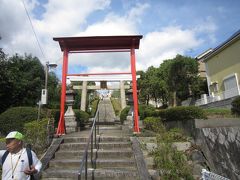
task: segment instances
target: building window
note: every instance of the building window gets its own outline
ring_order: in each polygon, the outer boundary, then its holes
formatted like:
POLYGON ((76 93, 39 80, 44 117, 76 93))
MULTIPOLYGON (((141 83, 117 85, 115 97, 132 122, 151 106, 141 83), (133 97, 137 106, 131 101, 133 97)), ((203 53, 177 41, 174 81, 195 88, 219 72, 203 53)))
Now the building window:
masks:
POLYGON ((225 77, 223 82, 224 86, 224 97, 227 98, 233 97, 239 95, 239 91, 238 82, 236 74, 232 74, 234 75, 227 76, 226 79, 225 77))

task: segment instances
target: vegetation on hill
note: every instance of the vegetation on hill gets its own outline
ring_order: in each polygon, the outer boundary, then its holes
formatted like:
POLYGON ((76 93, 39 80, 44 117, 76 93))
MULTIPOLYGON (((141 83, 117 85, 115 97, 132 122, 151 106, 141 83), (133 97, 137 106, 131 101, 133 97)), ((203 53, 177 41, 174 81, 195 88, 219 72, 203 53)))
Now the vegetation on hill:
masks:
POLYGON ((148 104, 150 99, 154 100, 156 102, 161 102, 165 108, 169 105, 174 106, 179 105, 181 102, 189 97, 194 97, 198 98, 203 93, 207 92, 207 85, 206 80, 202 79, 198 74, 198 63, 195 59, 184 56, 178 55, 172 59, 166 60, 157 68, 152 66, 148 68, 146 72, 141 71, 137 72, 140 76, 140 79, 138 79, 139 99, 142 103, 148 104))
MULTIPOLYGON (((4 52, 0 51, 0 103, 1 101, 0 108, 0 114, 6 110, 10 107, 23 106, 37 106, 37 103, 40 99, 41 94, 41 90, 44 89, 45 75, 44 65, 42 65, 40 61, 37 57, 33 57, 30 55, 20 56, 16 54, 10 57, 4 54, 4 52)), ((48 84, 48 94, 51 99, 49 99, 49 106, 53 106, 56 105, 56 101, 59 105, 59 90, 57 87, 58 83, 58 79, 54 73, 49 73, 48 84)))
MULTIPOLYGON (((0 132, 4 135, 5 135, 11 131, 18 131, 23 132, 24 124, 33 121, 37 121, 38 117, 38 109, 33 107, 12 107, 14 108, 10 108, 6 111, 1 114, 0 115, 0 132)), ((41 114, 42 118, 44 115, 45 114, 41 114)))

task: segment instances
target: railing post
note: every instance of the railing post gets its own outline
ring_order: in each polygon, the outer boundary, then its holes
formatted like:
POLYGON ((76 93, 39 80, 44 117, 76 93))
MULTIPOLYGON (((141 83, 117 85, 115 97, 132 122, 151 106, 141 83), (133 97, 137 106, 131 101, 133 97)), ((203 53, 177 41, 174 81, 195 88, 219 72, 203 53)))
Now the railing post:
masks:
POLYGON ((97 149, 96 142, 96 125, 97 125, 95 121, 94 133, 95 139, 94 141, 95 145, 95 149, 97 149))
POLYGON ((97 113, 98 121, 98 126, 97 128, 98 132, 98 136, 99 134, 99 125, 100 127, 99 120, 99 110, 97 113))
MULTIPOLYGON (((89 146, 90 144, 88 143, 91 143, 91 155, 90 153, 91 159, 91 165, 94 170, 94 168, 96 169, 97 150, 98 148, 99 150, 99 140, 97 143, 97 134, 96 132, 98 131, 99 134, 99 125, 97 130, 97 128, 96 127, 97 123, 97 119, 99 123, 99 113, 98 109, 97 112, 94 118, 94 121, 91 130, 91 132, 88 137, 87 146, 86 145, 84 154, 82 158, 82 163, 80 167, 80 169, 78 173, 78 180, 81 180, 81 177, 83 169, 85 168, 85 180, 87 180, 88 174, 88 158, 89 146), (93 158, 93 143, 95 143, 96 152, 95 159, 94 161, 93 158), (95 142, 93 142, 93 138, 95 137, 95 142)), ((92 179, 94 179, 94 174, 92 170, 92 179)))
POLYGON ((91 135, 91 166, 93 169, 93 132, 91 135))
POLYGON ((87 151, 85 165, 85 180, 87 180, 87 176, 88 162, 88 151, 87 151))

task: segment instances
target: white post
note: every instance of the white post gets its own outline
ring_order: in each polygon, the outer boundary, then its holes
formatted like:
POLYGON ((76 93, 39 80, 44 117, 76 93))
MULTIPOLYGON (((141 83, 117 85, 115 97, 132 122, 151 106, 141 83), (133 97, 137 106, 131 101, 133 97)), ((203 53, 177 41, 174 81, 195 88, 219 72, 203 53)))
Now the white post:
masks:
POLYGON ((123 110, 126 106, 126 99, 125 94, 124 81, 120 81, 120 88, 121 102, 121 107, 123 110))
POLYGON ((87 97, 86 99, 87 93, 87 81, 83 81, 82 88, 81 101, 81 105, 80 109, 83 111, 86 111, 86 103, 87 97))

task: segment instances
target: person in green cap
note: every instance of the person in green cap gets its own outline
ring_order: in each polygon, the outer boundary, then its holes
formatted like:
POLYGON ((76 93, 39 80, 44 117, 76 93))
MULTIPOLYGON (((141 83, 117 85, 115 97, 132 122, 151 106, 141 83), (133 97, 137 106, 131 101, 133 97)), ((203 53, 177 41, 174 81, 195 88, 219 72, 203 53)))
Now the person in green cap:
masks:
POLYGON ((40 160, 39 160, 34 152, 28 149, 23 147, 23 139, 24 137, 20 132, 16 131, 11 131, 6 137, 6 150, 1 150, 0 153, 0 163, 2 166, 2 180, 28 180, 32 179, 33 175, 39 172, 42 166, 42 164, 40 160), (31 164, 33 165, 28 165, 31 164))

